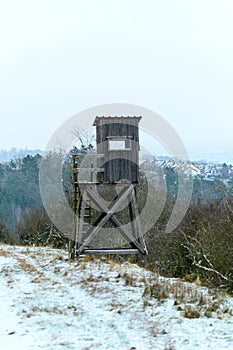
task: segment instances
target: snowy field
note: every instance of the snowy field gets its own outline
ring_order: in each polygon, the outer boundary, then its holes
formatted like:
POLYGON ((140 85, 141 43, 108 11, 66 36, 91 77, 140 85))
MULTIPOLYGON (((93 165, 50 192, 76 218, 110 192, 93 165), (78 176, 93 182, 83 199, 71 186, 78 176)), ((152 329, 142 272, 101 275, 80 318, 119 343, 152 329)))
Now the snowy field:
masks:
POLYGON ((17 247, 2 245, 0 251, 0 350, 51 349, 108 350, 129 350, 134 347, 138 350, 146 350, 219 349, 233 349, 233 299, 218 291, 212 292, 196 284, 186 283, 176 279, 166 279, 131 264, 120 264, 99 259, 70 263, 67 259, 67 252, 45 248, 33 248, 17 247))

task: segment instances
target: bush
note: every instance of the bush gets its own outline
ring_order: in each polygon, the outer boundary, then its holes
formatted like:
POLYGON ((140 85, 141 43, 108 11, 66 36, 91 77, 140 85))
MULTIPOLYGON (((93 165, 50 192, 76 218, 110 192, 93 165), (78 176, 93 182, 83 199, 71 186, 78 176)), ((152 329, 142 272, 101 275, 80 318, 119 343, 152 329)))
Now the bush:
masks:
POLYGON ((24 214, 22 219, 17 227, 17 231, 19 236, 20 244, 26 245, 30 245, 43 246, 49 245, 55 248, 64 248, 68 241, 68 238, 61 233, 56 228, 51 222, 43 208, 39 209, 33 209, 29 210, 24 214))
POLYGON ((155 266, 160 274, 170 277, 184 277, 188 279, 192 276, 192 281, 198 277, 204 284, 214 287, 223 287, 227 288, 229 292, 233 293, 233 270, 232 266, 233 254, 233 212, 231 209, 232 198, 227 198, 227 202, 221 201, 217 201, 213 203, 199 206, 191 206, 179 227, 171 234, 165 234, 163 228, 159 228, 159 223, 150 233, 147 238, 147 244, 149 248, 149 254, 148 261, 153 267, 155 266))
POLYGON ((8 243, 10 239, 9 235, 9 231, 5 223, 0 221, 0 242, 4 243, 8 243))

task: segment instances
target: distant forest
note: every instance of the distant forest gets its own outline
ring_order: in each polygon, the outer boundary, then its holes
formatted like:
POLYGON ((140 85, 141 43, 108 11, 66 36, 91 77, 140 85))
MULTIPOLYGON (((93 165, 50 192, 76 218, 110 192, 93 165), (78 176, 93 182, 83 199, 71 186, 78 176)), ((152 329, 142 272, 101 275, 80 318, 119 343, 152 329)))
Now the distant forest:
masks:
MULTIPOLYGON (((178 185, 178 176, 174 169, 167 167, 165 171, 167 188, 167 200, 161 216, 152 229, 145 236, 149 251, 148 260, 148 267, 166 276, 182 277, 192 281, 198 278, 205 284, 216 287, 223 286, 233 293, 233 181, 229 182, 227 187, 219 178, 211 181, 198 177, 194 177, 194 186, 191 204, 182 222, 176 230, 170 234, 165 234, 165 227, 170 215, 176 198, 178 185)), ((64 247, 68 240, 56 229, 43 208, 39 188, 39 169, 42 156, 41 154, 23 156, 16 159, 0 163, 0 241, 4 243, 34 245, 49 245, 55 247, 64 247)), ((142 175, 138 191, 139 208, 145 196, 146 190, 145 180, 142 175)), ((65 188, 71 189, 69 182, 70 178, 66 171, 65 188)))
POLYGON ((28 155, 22 158, 15 159, 8 162, 0 163, 0 213, 1 227, 5 226, 5 228, 9 233, 12 240, 17 230, 18 225, 25 214, 30 210, 36 210, 42 207, 42 204, 39 189, 39 168, 42 155, 38 154, 34 156, 28 155))
POLYGON ((0 162, 8 162, 13 159, 21 158, 25 156, 29 155, 33 156, 37 154, 42 155, 43 155, 43 151, 42 151, 39 149, 32 150, 26 149, 19 149, 12 147, 10 150, 0 149, 0 162))

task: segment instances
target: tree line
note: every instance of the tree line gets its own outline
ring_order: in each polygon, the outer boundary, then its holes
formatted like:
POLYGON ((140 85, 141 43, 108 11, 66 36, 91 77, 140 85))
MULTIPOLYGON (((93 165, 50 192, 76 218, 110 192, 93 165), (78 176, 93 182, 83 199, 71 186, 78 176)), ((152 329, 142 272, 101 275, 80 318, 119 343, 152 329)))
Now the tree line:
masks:
MULTIPOLYGON (((166 176, 167 196, 166 203, 159 219, 145 237, 149 251, 148 260, 148 267, 165 276, 174 277, 180 277, 193 281, 198 278, 204 283, 216 287, 224 287, 233 293, 233 269, 232 265, 233 257, 233 181, 229 182, 227 186, 218 179, 211 181, 200 178, 195 178, 192 199, 187 213, 177 229, 170 234, 165 234, 165 228, 172 210, 177 194, 179 178, 175 170, 168 167, 164 171, 166 176)), ((5 163, 0 163, 0 241, 5 243, 33 245, 49 245, 55 247, 64 247, 68 239, 54 226, 43 207, 39 187, 39 170, 42 156, 38 154, 34 156, 30 155, 5 163)), ((69 155, 64 165, 64 189, 72 204, 72 189, 70 165, 70 159, 69 155)), ((141 173, 138 191, 139 210, 141 210, 145 201, 146 181, 141 173)))
POLYGON ((0 163, 0 241, 6 243, 14 244, 43 245, 50 244, 57 247, 62 246, 66 239, 54 226, 43 207, 39 186, 39 170, 42 157, 39 153, 34 156, 30 155, 3 163, 0 163), (60 240, 56 239, 60 236, 60 240))

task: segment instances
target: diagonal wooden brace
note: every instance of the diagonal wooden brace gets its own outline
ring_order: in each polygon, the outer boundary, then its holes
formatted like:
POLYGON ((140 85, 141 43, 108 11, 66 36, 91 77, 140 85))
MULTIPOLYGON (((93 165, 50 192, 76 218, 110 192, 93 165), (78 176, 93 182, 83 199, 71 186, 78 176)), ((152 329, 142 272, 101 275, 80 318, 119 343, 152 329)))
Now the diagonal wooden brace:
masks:
MULTIPOLYGON (((140 245, 137 241, 137 237, 135 237, 124 227, 116 216, 112 213, 112 215, 109 219, 122 235, 129 243, 139 250, 142 254, 146 254, 146 249, 145 245, 140 245)), ((109 211, 109 208, 104 205, 103 203, 99 203, 99 200, 94 193, 88 190, 87 191, 88 195, 91 196, 92 200, 94 203, 98 208, 106 213, 109 211)), ((129 194, 128 195, 129 200, 131 200, 132 196, 132 191, 134 194, 134 189, 132 185, 131 186, 131 190, 129 194)))
POLYGON ((109 207, 107 207, 102 203, 99 202, 99 198, 86 186, 85 190, 95 205, 103 212, 95 222, 93 225, 99 224, 98 226, 93 228, 93 226, 88 229, 87 233, 89 235, 77 251, 77 254, 80 254, 90 242, 93 238, 108 220, 110 220, 128 242, 133 244, 142 254, 145 254, 145 249, 137 242, 135 237, 124 227, 122 225, 120 221, 116 218, 114 214, 126 198, 134 191, 134 187, 131 185, 127 188, 123 188, 120 192, 116 200, 111 203, 109 207))
MULTIPOLYGON (((141 245, 137 242, 137 237, 134 237, 121 223, 119 219, 112 213, 112 214, 109 218, 109 219, 112 223, 118 230, 125 239, 132 245, 136 248, 143 254, 145 254, 147 248, 141 245)), ((91 195, 92 199, 92 200, 98 208, 106 213, 109 211, 109 208, 107 207, 102 203, 100 204, 97 197, 96 197, 94 193, 90 193, 90 191, 87 191, 90 197, 91 195)), ((133 185, 131 191, 133 191, 134 193, 133 185)))

